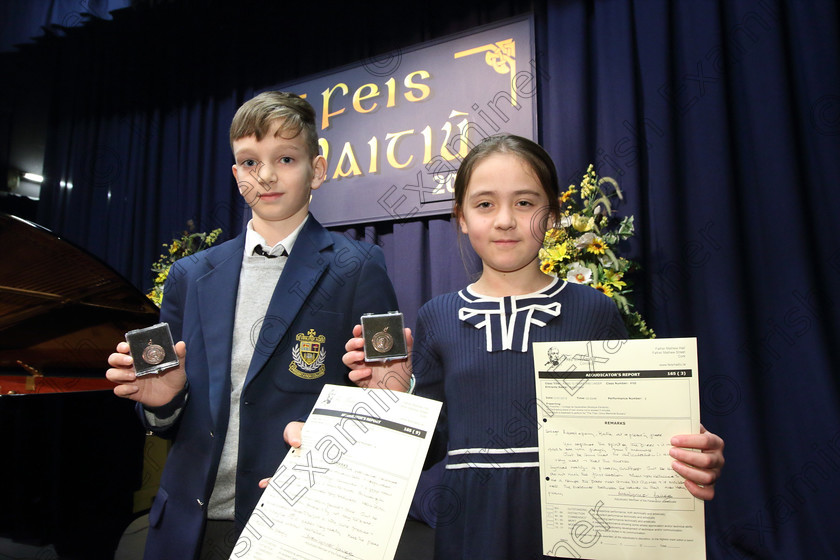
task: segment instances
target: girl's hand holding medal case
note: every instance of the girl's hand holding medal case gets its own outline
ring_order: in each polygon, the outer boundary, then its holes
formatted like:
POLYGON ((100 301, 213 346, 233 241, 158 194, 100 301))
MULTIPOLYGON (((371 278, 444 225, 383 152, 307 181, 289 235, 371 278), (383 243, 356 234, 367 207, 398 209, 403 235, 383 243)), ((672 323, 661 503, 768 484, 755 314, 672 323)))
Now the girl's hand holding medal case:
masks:
POLYGON ((365 362, 376 362, 402 359, 407 357, 407 345, 405 337, 403 314, 395 311, 383 314, 366 314, 361 317, 362 333, 364 344, 365 362))

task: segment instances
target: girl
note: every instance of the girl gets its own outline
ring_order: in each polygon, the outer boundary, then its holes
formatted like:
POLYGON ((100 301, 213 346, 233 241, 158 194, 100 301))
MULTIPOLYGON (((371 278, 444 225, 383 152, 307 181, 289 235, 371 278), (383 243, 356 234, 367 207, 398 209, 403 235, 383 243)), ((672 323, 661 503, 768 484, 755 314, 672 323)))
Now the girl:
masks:
MULTIPOLYGON (((558 182, 554 165, 548 154, 534 142, 517 136, 501 135, 485 139, 466 156, 456 176, 454 216, 483 263, 480 278, 459 292, 436 297, 420 308, 411 357, 418 393, 446 403, 430 455, 431 463, 447 456, 443 484, 451 503, 437 509, 455 512, 436 528, 435 558, 443 559, 529 559, 542 557, 535 387, 531 342, 627 338, 618 309, 608 297, 593 288, 547 276, 540 271, 538 257, 547 225, 560 215, 558 182)), ((723 462, 722 439, 707 432, 671 438, 674 469, 684 477, 689 492, 702 499, 711 499, 723 462)), ((382 373, 363 364, 361 337, 348 340, 344 363, 353 369, 349 377, 361 386, 375 386, 382 373)))

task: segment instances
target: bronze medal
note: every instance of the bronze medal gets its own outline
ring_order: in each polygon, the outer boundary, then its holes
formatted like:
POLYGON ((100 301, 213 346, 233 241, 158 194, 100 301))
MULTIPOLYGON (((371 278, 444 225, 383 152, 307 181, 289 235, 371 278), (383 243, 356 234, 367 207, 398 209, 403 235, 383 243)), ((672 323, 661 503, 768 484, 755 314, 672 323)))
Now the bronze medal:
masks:
POLYGON ((165 357, 165 351, 163 347, 157 344, 153 344, 150 338, 149 343, 142 353, 142 359, 147 363, 151 365, 156 365, 162 362, 165 357))
POLYGON ((389 351, 393 346, 394 341, 393 336, 388 333, 387 331, 389 327, 387 327, 382 331, 374 334, 371 340, 373 346, 376 351, 382 353, 389 351))

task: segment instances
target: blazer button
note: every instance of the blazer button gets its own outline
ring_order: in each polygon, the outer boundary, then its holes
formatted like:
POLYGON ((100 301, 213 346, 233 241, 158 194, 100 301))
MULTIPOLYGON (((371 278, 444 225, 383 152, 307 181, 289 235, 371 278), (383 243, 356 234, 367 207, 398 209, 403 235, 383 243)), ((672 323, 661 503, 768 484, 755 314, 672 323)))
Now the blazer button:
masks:
POLYGON ((199 507, 203 508, 204 506, 204 502, 202 500, 198 499, 196 500, 199 506, 199 507))
POLYGON ((211 438, 214 438, 214 432, 212 431, 210 431, 209 434, 211 438))

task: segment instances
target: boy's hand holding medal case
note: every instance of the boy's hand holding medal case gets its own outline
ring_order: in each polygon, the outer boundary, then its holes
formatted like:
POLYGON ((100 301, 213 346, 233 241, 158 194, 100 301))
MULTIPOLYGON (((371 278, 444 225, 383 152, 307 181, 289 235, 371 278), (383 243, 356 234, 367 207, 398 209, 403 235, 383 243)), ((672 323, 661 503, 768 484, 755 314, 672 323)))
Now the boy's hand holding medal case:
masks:
POLYGON ((149 327, 130 331, 125 334, 125 338, 132 356, 137 377, 152 374, 157 374, 173 367, 177 367, 180 363, 175 351, 170 329, 168 323, 160 323, 149 327))

